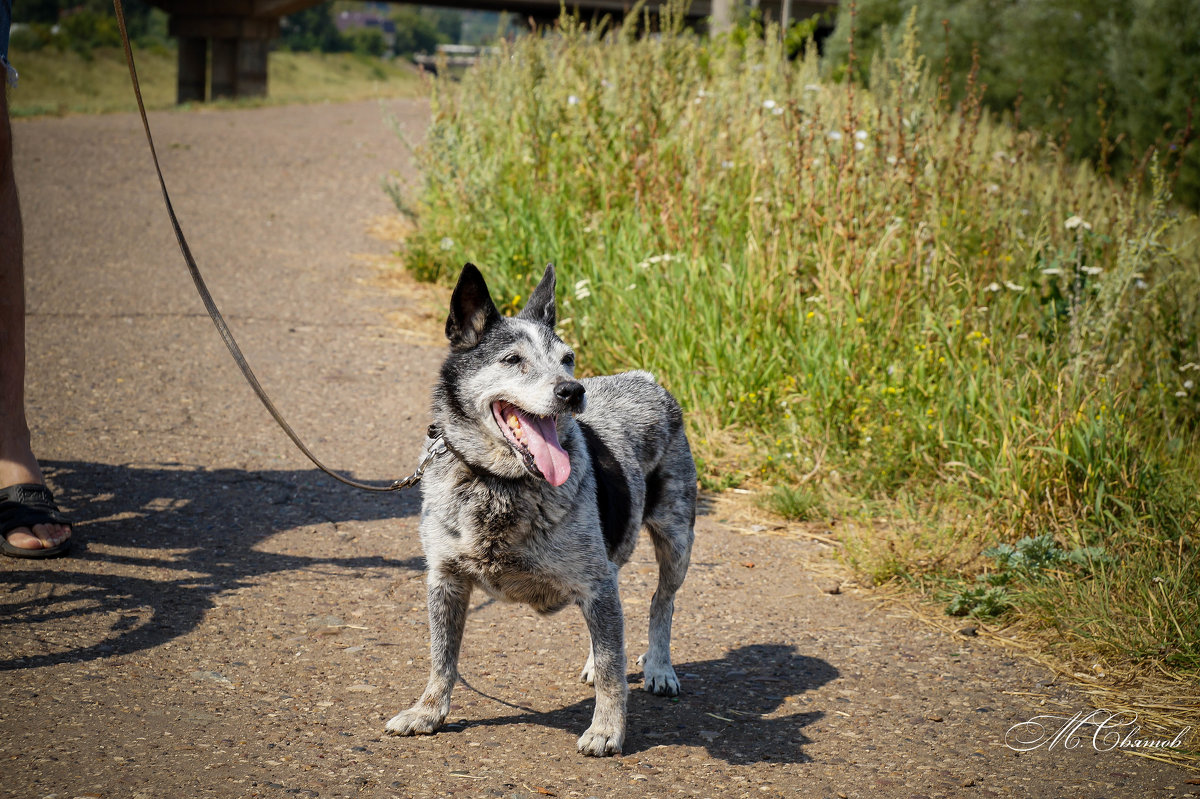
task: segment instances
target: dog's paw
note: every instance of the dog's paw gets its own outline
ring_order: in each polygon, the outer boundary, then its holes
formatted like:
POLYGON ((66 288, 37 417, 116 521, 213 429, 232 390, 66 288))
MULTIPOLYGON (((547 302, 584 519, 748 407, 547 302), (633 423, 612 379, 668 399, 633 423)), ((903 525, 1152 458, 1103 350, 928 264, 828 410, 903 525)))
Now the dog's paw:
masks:
POLYGON ((396 715, 388 721, 385 727, 387 733, 401 736, 426 735, 435 733, 442 725, 444 721, 444 716, 429 708, 421 705, 417 705, 396 715))
POLYGON ((680 692, 680 685, 676 673, 670 664, 648 664, 644 655, 638 658, 638 664, 643 667, 643 690, 656 695, 676 697, 680 692))
POLYGON ((613 729, 594 724, 578 739, 577 746, 579 752, 587 756, 598 757, 612 756, 620 753, 623 743, 624 731, 620 729, 613 729))

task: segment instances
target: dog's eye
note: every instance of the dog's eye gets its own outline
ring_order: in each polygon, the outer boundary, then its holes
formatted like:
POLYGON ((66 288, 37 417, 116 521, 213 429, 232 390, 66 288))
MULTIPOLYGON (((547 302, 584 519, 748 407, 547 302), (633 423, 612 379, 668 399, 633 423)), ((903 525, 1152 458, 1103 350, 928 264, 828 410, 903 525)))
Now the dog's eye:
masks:
POLYGON ((569 368, 573 367, 575 363, 575 357, 573 353, 568 353, 563 356, 561 361, 562 365, 569 368))
POLYGON ((523 359, 519 354, 515 353, 511 353, 503 359, 503 362, 510 365, 517 365, 521 363, 523 359))

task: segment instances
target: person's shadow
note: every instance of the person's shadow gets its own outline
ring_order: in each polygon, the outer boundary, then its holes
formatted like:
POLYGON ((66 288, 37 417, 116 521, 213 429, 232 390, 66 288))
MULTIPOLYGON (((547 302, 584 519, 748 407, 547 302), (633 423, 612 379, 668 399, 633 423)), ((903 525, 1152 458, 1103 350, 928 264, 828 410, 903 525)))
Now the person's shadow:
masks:
MULTIPOLYGON (((744 645, 720 659, 674 664, 682 685, 682 694, 675 698, 658 697, 639 690, 630 690, 626 739, 623 752, 626 756, 639 755, 660 744, 705 747, 709 755, 731 763, 784 762, 809 762, 802 746, 810 742, 803 729, 824 717, 824 711, 807 709, 810 701, 804 694, 840 676, 836 668, 823 659, 798 653, 793 645, 782 643, 744 645)), ((437 734, 453 734, 472 727, 541 724, 581 734, 589 725, 594 706, 593 698, 548 712, 540 712, 497 699, 472 685, 465 677, 455 692, 470 691, 515 709, 515 713, 489 719, 466 719, 455 717, 437 734)))
POLYGON ((365 553, 347 535, 346 556, 312 557, 265 552, 255 546, 278 532, 309 526, 331 528, 343 523, 411 516, 419 511, 419 490, 389 494, 370 494, 341 486, 315 470, 277 471, 212 470, 179 464, 113 465, 82 462, 43 462, 42 467, 54 485, 60 505, 78 520, 74 530, 79 539, 70 556, 50 562, 0 558, 0 671, 84 661, 152 648, 195 629, 219 593, 254 583, 260 576, 287 570, 350 569, 424 570, 419 552, 400 558, 365 553))

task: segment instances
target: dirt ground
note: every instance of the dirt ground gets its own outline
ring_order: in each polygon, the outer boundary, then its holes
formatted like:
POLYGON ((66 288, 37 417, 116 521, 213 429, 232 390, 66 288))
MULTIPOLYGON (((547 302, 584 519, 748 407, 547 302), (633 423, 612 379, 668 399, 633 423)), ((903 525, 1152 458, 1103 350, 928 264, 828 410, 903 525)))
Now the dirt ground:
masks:
MULTIPOLYGON (((377 497, 343 487, 318 474, 271 423, 225 353, 188 280, 166 221, 138 123, 131 115, 17 121, 16 161, 26 223, 30 342, 29 409, 37 449, 83 543, 72 558, 42 563, 0 558, 0 795, 11 797, 559 796, 564 797, 1162 797, 1200 794, 1187 771, 1091 745, 1018 752, 1005 745, 1006 730, 1036 716, 1090 709, 1048 673, 968 637, 941 633, 848 591, 833 595, 807 565, 822 555, 819 542, 738 534, 712 506, 699 521, 692 570, 677 602, 674 655, 685 693, 674 701, 644 694, 631 657, 628 737, 623 757, 598 760, 577 755, 574 741, 590 720, 592 691, 575 680, 586 654, 586 631, 577 610, 545 618, 521 607, 474 598, 449 726, 435 737, 384 737, 383 722, 418 697, 426 677, 428 650, 415 493, 377 497)), ((392 207, 379 186, 384 175, 413 178, 410 156, 384 119, 420 139, 429 111, 420 101, 154 114, 152 121, 179 216, 216 295, 263 381, 304 438, 331 464, 363 478, 392 479, 412 470, 427 420, 427 395, 442 353, 421 302, 382 283, 376 265, 389 248, 366 230, 392 207)), ((630 654, 642 652, 655 570, 644 543, 622 579, 630 654)), ((447 253, 451 269, 470 253, 447 253)))

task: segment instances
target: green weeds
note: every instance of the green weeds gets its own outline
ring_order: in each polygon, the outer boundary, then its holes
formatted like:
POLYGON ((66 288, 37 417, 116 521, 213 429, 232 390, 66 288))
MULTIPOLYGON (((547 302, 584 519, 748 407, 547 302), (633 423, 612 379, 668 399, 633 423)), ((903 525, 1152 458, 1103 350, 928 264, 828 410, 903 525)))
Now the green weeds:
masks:
MULTIPOLYGON (((1013 594, 1020 613, 1087 647, 1195 668, 1200 662, 1200 497, 1196 494, 1200 300, 1195 218, 1180 217, 1152 157, 1153 195, 1121 190, 1063 159, 1044 138, 989 120, 974 75, 966 76, 966 100, 952 108, 924 62, 913 28, 874 59, 869 86, 826 81, 814 56, 785 60, 774 35, 705 41, 667 22, 661 35, 639 39, 621 30, 592 31, 565 17, 553 33, 519 40, 457 82, 436 84, 421 194, 412 203, 420 228, 405 244, 408 266, 420 277, 450 281, 467 259, 482 266, 496 296, 515 309, 550 260, 558 265, 560 333, 580 350, 582 369, 595 373, 646 367, 684 403, 705 486, 772 485, 765 501, 785 516, 870 515, 873 540, 847 541, 850 564, 872 579, 956 580, 978 594, 964 612, 999 612, 1013 594), (989 566, 984 549, 1025 538, 1068 553, 1099 546, 1114 562, 1057 563, 1019 588, 972 583, 989 566)), ((1036 557, 1016 542, 1008 560, 1036 557)))

